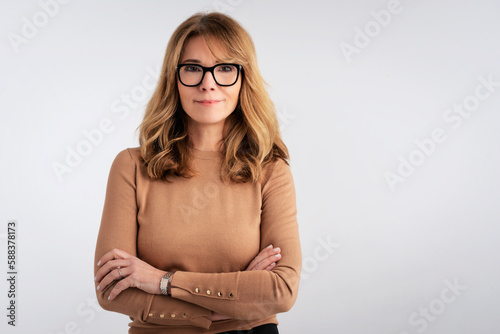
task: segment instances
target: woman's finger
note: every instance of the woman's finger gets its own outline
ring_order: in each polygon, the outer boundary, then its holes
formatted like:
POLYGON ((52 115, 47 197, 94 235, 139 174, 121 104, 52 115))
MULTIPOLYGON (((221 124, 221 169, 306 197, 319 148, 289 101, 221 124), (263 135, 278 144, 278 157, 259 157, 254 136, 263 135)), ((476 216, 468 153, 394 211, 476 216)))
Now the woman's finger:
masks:
POLYGON ((273 263, 277 263, 276 262, 281 259, 281 254, 277 253, 279 254, 274 254, 264 259, 260 262, 256 264, 253 270, 267 270, 265 269, 273 263))
POLYGON ((130 273, 129 269, 126 267, 117 267, 109 272, 99 283, 96 289, 101 291, 104 290, 111 284, 115 281, 121 280, 127 277, 130 273))
POLYGON ((269 245, 264 249, 259 252, 255 258, 251 261, 246 270, 249 271, 254 269, 255 265, 261 261, 264 257, 263 253, 264 254, 267 251, 272 248, 272 245, 269 245))
POLYGON ((123 279, 116 284, 111 291, 108 297, 108 300, 112 300, 116 298, 121 292, 128 288, 133 286, 130 282, 130 280, 125 278, 126 279, 123 279))
POLYGON ((255 259, 253 265, 250 270, 263 270, 269 265, 273 262, 280 258, 279 254, 282 250, 278 247, 277 247, 273 249, 265 248, 255 259))
POLYGON ((253 270, 263 270, 267 268, 270 264, 280 259, 281 257, 280 253, 281 249, 277 247, 273 249, 271 245, 264 249, 263 249, 249 265, 246 270, 248 271, 253 270))
POLYGON ((112 249, 103 255, 99 261, 98 260, 97 266, 101 266, 107 263, 108 261, 116 259, 125 259, 130 257, 131 255, 124 251, 119 249, 112 249))
POLYGON ((95 282, 99 283, 103 278, 104 277, 113 270, 118 267, 122 269, 119 271, 123 271, 123 268, 128 266, 130 261, 125 259, 114 259, 116 260, 111 260, 107 262, 103 265, 100 268, 97 272, 95 278, 95 282))

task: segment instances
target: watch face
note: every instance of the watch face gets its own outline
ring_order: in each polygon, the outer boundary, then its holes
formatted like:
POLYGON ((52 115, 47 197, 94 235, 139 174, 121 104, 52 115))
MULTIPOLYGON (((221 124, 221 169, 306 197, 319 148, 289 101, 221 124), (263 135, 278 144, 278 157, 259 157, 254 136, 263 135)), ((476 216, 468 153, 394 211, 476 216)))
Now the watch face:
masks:
POLYGON ((167 293, 168 279, 167 275, 166 275, 162 277, 160 283, 160 287, 162 294, 166 295, 167 293))

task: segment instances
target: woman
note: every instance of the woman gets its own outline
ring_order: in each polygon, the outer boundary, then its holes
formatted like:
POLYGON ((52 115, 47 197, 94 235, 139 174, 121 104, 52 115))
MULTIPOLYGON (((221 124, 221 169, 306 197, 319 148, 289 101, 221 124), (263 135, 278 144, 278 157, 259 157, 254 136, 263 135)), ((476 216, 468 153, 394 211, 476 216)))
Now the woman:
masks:
POLYGON ((254 46, 250 36, 236 21, 221 13, 195 14, 180 25, 169 41, 158 85, 147 107, 144 119, 140 126, 140 148, 125 149, 116 156, 111 168, 95 256, 95 282, 98 301, 104 309, 125 314, 131 318, 129 333, 223 333, 237 330, 241 333, 278 333, 276 314, 290 310, 297 297, 301 264, 301 254, 296 216, 294 184, 288 163, 288 151, 281 139, 275 111, 258 70, 254 46))

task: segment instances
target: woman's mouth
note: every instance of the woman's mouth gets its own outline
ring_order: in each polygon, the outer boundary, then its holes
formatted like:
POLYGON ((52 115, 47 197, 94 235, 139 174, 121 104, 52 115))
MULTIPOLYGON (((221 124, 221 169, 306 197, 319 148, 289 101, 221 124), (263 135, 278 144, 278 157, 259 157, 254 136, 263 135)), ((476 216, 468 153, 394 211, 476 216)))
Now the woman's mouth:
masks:
POLYGON ((220 102, 220 100, 200 100, 195 102, 197 103, 208 106, 210 105, 214 105, 220 102))

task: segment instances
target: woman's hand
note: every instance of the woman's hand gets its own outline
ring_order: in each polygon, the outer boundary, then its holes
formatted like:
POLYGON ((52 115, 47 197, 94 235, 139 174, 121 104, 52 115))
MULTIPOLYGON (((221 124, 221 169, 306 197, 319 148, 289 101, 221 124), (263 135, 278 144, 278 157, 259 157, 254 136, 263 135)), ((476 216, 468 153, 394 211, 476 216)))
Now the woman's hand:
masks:
MULTIPOLYGON (((262 270, 270 271, 275 266, 277 261, 281 260, 280 248, 272 248, 272 245, 270 245, 261 251, 248 266, 245 271, 262 270)), ((212 321, 215 321, 231 319, 232 318, 212 311, 212 315, 207 317, 206 318, 212 321)))
POLYGON ((279 259, 281 259, 281 251, 279 247, 271 248, 274 246, 270 245, 262 250, 254 259, 249 265, 245 271, 260 270, 264 270, 269 271, 273 269, 279 259))
POLYGON ((158 269, 120 249, 113 249, 102 256, 97 265, 100 267, 96 274, 95 281, 98 285, 97 290, 103 291, 114 281, 119 281, 112 290, 108 298, 109 300, 113 300, 119 293, 130 287, 138 288, 148 293, 155 294, 162 294, 159 285, 161 279, 166 272, 158 269))

